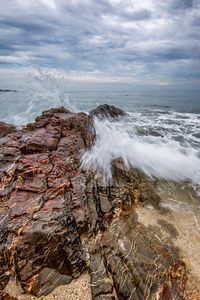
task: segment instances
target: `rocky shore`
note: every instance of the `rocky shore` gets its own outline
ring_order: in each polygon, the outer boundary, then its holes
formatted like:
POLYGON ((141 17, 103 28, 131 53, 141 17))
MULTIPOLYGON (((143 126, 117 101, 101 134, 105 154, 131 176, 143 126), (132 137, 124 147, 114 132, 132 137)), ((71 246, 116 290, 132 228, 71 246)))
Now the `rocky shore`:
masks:
MULTIPOLYGON (((120 158, 114 161, 112 165, 113 182, 109 186, 91 170, 85 171, 80 169, 82 153, 96 141, 92 117, 96 115, 115 117, 124 113, 116 108, 105 106, 92 111, 90 115, 70 112, 64 108, 52 109, 46 111, 32 123, 18 130, 12 125, 0 123, 0 299, 92 299, 96 300, 139 299, 200 299, 200 267, 196 261, 200 261, 200 222, 196 216, 200 216, 198 209, 200 199, 190 191, 184 191, 187 199, 183 204, 183 196, 178 204, 188 205, 187 201, 192 201, 195 215, 181 210, 175 211, 165 205, 166 195, 169 191, 164 182, 153 182, 138 170, 126 170, 120 158), (187 250, 186 236, 188 227, 183 224, 191 221, 191 250, 187 250), (82 287, 84 292, 72 296, 73 286, 75 290, 82 287)), ((174 195, 179 195, 172 183, 174 195)))

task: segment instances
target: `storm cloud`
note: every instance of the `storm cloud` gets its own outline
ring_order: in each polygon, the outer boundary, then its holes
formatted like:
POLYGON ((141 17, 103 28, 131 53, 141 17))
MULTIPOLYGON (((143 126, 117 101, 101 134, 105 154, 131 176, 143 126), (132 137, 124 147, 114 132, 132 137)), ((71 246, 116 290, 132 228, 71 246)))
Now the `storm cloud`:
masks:
POLYGON ((86 78, 113 79, 123 80, 132 82, 137 81, 174 83, 183 80, 199 82, 200 60, 200 0, 171 0, 167 1, 157 0, 50 0, 10 0, 6 1, 0 0, 0 69, 17 69, 29 67, 36 64, 45 68, 60 70, 71 76, 81 76, 86 78))

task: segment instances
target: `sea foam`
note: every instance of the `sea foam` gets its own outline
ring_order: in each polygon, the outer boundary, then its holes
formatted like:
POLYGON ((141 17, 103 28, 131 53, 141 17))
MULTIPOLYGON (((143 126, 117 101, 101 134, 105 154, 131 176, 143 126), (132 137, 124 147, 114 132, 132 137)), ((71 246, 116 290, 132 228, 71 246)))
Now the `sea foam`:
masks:
POLYGON ((104 177, 104 179, 109 181, 112 179, 111 166, 113 159, 122 158, 126 167, 131 167, 139 169, 149 176, 153 178, 153 177, 177 181, 189 181, 195 184, 200 184, 200 156, 198 150, 196 149, 181 146, 178 142, 171 140, 166 141, 158 138, 153 140, 145 140, 144 137, 128 133, 125 128, 107 120, 101 121, 95 118, 94 123, 96 134, 96 140, 93 146, 82 155, 82 168, 86 170, 88 169, 92 169, 104 177))

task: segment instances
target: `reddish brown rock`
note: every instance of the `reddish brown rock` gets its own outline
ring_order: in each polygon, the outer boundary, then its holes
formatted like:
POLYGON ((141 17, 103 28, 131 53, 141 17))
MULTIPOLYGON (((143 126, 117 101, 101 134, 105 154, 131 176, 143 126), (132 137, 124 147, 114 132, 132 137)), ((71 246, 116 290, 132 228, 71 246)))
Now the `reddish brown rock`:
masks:
POLYGON ((7 134, 12 133, 16 131, 16 127, 14 125, 5 123, 0 121, 0 138, 5 137, 7 134))
POLYGON ((168 245, 163 243, 161 239, 154 230, 139 223, 137 219, 136 209, 139 203, 147 203, 159 207, 159 197, 155 194, 152 183, 142 174, 138 171, 134 170, 127 171, 120 160, 113 162, 113 184, 108 186, 99 178, 89 171, 85 172, 80 169, 80 159, 82 152, 94 142, 95 134, 93 130, 91 118, 83 113, 72 113, 63 108, 47 110, 33 123, 28 125, 20 131, 8 136, 6 142, 2 144, 0 162, 1 171, 0 196, 0 290, 5 287, 11 276, 15 276, 24 293, 30 293, 38 296, 46 295, 59 285, 68 283, 85 271, 90 272, 93 299, 142 299, 146 298, 169 299, 176 294, 182 299, 185 287, 187 270, 185 264, 180 260, 179 251, 172 244, 168 245), (173 272, 180 272, 176 277, 173 272))

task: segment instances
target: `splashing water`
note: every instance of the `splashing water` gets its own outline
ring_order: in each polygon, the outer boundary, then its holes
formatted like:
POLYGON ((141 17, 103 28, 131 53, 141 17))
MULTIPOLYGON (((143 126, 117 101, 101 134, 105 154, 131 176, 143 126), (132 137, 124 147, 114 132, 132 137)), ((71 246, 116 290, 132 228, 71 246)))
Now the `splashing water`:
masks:
POLYGON ((94 124, 96 132, 96 143, 82 156, 82 168, 86 170, 91 168, 103 176, 106 181, 110 181, 112 179, 111 166, 113 159, 122 158, 126 167, 133 167, 141 170, 150 177, 154 177, 177 181, 185 180, 190 181, 196 184, 200 184, 200 158, 198 150, 181 146, 178 142, 171 140, 165 141, 159 138, 151 139, 149 140, 134 133, 131 136, 126 130, 124 126, 120 126, 120 123, 112 122, 106 120, 102 121, 95 119, 94 124))
MULTIPOLYGON (((20 92, 20 99, 15 100, 15 104, 14 111, 11 110, 9 115, 4 121, 17 125, 22 125, 34 120, 37 116, 41 114, 44 110, 52 108, 57 108, 63 106, 71 111, 77 111, 77 109, 71 104, 67 95, 63 92, 59 86, 57 81, 53 73, 46 71, 38 66, 34 66, 29 73, 26 84, 28 90, 22 94, 20 92)), ((17 94, 14 95, 17 97, 17 94)))

